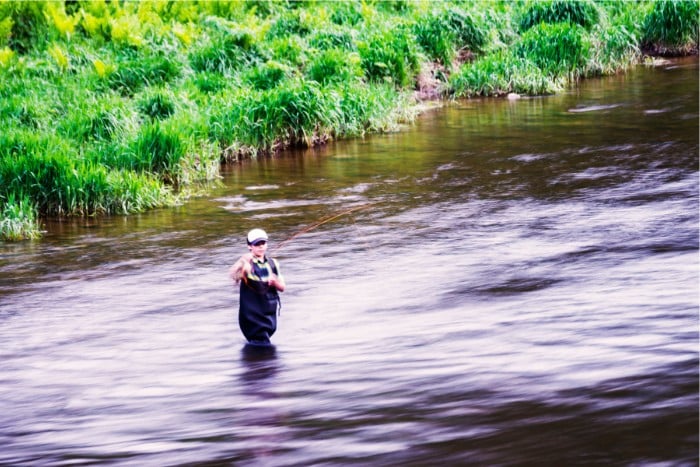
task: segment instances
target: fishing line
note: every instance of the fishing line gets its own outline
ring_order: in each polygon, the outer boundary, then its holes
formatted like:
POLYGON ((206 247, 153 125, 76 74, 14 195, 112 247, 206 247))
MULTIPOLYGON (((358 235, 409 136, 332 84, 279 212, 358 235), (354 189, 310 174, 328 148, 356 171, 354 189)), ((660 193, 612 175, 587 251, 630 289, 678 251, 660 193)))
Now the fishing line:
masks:
POLYGON ((353 228, 356 234, 356 238, 359 239, 363 249, 367 250, 368 248, 367 237, 362 235, 362 234, 357 224, 357 220, 355 215, 351 215, 350 217, 352 225, 353 228))
POLYGON ((325 224, 338 218, 348 214, 366 209, 370 207, 374 203, 369 203, 349 209, 337 214, 332 215, 328 217, 324 218, 308 227, 303 229, 277 245, 271 249, 271 252, 275 252, 281 249, 282 247, 301 235, 309 232, 325 224))

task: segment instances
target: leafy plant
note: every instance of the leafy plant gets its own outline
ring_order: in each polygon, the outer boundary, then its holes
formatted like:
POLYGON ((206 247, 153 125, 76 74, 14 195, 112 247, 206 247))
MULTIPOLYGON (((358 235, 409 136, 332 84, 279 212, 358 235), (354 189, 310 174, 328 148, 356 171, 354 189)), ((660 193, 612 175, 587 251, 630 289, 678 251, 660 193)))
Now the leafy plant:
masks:
POLYGON ((591 41, 585 30, 577 24, 563 23, 552 24, 542 23, 523 33, 519 42, 515 44, 514 51, 515 55, 521 58, 526 59, 537 65, 545 73, 552 76, 568 75, 574 78, 582 75, 591 53, 591 41))
POLYGON ((272 23, 267 34, 270 39, 295 35, 303 37, 311 33, 312 27, 304 13, 297 10, 286 10, 284 13, 277 17, 272 23))
POLYGON ((587 66, 588 69, 587 76, 610 74, 627 69, 637 62, 640 56, 640 52, 637 45, 639 41, 636 35, 628 30, 623 24, 618 25, 611 25, 603 29, 594 36, 595 40, 592 50, 592 56, 587 66))
POLYGON ((10 193, 5 201, 0 199, 0 238, 9 241, 15 241, 27 239, 35 239, 41 237, 40 226, 37 216, 36 210, 28 196, 18 196, 14 193, 10 193))
POLYGON ((331 83, 350 82, 361 77, 363 73, 359 56, 357 54, 349 55, 339 49, 332 49, 323 51, 314 58, 309 65, 307 73, 310 78, 326 86, 331 83))
POLYGON ((547 75, 536 65, 531 61, 517 57, 507 50, 478 59, 472 63, 465 64, 458 73, 453 74, 450 78, 450 91, 454 97, 493 96, 501 96, 512 92, 521 94, 534 95, 550 94, 561 88, 563 83, 559 80, 547 75))
POLYGON ((358 49, 360 54, 362 66, 366 77, 373 81, 388 81, 399 87, 409 86, 419 69, 419 63, 418 46, 413 36, 403 27, 392 29, 385 29, 372 33, 367 40, 358 44, 358 49))
POLYGON ((307 60, 306 53, 307 45, 304 40, 297 36, 289 36, 291 37, 275 38, 270 43, 270 47, 273 59, 280 62, 285 63, 291 66, 296 66, 300 67, 304 65, 307 60))
POLYGON ((354 36, 352 32, 348 30, 337 28, 333 28, 315 32, 315 33, 309 37, 309 45, 316 48, 324 50, 335 48, 337 48, 348 51, 352 51, 357 49, 354 36))
POLYGON ((195 71, 206 72, 217 72, 222 73, 247 67, 263 62, 267 59, 267 53, 260 48, 250 32, 243 30, 233 30, 226 28, 213 31, 215 36, 209 38, 203 45, 194 48, 190 55, 190 64, 195 71))
POLYGON ((17 2, 5 1, 0 4, 0 19, 3 23, 3 29, 6 30, 7 26, 11 24, 11 32, 9 36, 8 44, 11 49, 21 54, 26 54, 35 49, 43 49, 49 40, 49 33, 47 16, 45 14, 46 5, 50 2, 44 1, 39 1, 17 2))
POLYGON ((79 21, 77 25, 77 29, 82 32, 85 36, 94 40, 100 43, 110 39, 111 35, 111 26, 109 21, 109 17, 97 16, 89 11, 90 4, 99 4, 99 2, 92 2, 87 5, 88 10, 82 9, 80 11, 79 21))
POLYGON ((651 10, 644 20, 642 28, 643 37, 642 42, 648 47, 655 43, 661 48, 669 48, 672 53, 686 47, 693 47, 697 49, 698 44, 699 10, 699 2, 695 0, 658 0, 654 2, 651 10))
POLYGON ((101 211, 101 201, 104 191, 104 168, 90 164, 81 162, 75 157, 75 153, 61 139, 40 137, 27 133, 13 133, 2 139, 2 153, 0 159, 0 179, 2 187, 0 191, 0 198, 7 199, 13 194, 28 198, 42 214, 52 215, 89 214, 101 211))
POLYGON ((457 6, 447 6, 434 11, 425 19, 419 19, 414 25, 413 29, 418 41, 430 58, 438 60, 444 64, 449 64, 456 55, 458 49, 467 49, 476 53, 482 50, 487 40, 487 32, 485 28, 478 26, 472 16, 457 6))
POLYGON ((263 90, 272 89, 291 75, 291 69, 278 62, 270 61, 252 69, 247 75, 247 82, 251 84, 256 90, 263 90))
POLYGON ((177 182, 181 170, 180 162, 185 156, 189 149, 185 136, 168 126, 155 121, 144 125, 132 145, 128 160, 130 161, 129 168, 136 171, 146 171, 159 174, 167 181, 173 183, 177 182))
POLYGON ((172 96, 162 91, 157 91, 141 99, 138 103, 138 108, 141 113, 151 119, 158 120, 162 120, 172 115, 175 111, 175 105, 172 96))
POLYGON ((75 31, 75 26, 80 19, 67 14, 63 2, 47 2, 44 13, 47 19, 48 24, 53 31, 53 35, 58 39, 65 39, 69 40, 75 31))
POLYGON ((134 14, 126 14, 117 17, 110 20, 110 38, 114 44, 126 47, 140 47, 145 44, 145 40, 142 22, 138 16, 134 14))
POLYGON ((11 16, 6 16, 0 20, 0 47, 6 48, 10 50, 7 46, 12 35, 13 20, 11 16))
POLYGON ((70 59, 65 50, 56 44, 54 44, 49 48, 49 52, 59 70, 63 72, 67 71, 70 65, 70 59))
POLYGON ((151 57, 128 59, 118 64, 116 70, 111 73, 108 78, 108 83, 111 88, 116 90, 126 96, 131 96, 143 87, 164 84, 172 81, 181 75, 181 65, 175 61, 163 56, 156 55, 151 57))
POLYGON ((349 1, 335 2, 333 4, 333 9, 330 20, 337 25, 344 25, 355 26, 363 20, 361 5, 359 1, 355 0, 347 0, 349 1))
POLYGON ((454 32, 446 27, 443 16, 439 15, 432 15, 425 21, 420 21, 416 22, 413 28, 417 41, 431 59, 439 61, 444 64, 450 64, 456 53, 456 37, 454 32))
POLYGON ((223 89, 228 85, 226 79, 222 74, 211 72, 201 72, 196 74, 193 80, 196 87, 203 93, 209 94, 210 93, 215 93, 223 89))
POLYGON ((520 31, 526 31, 542 23, 553 24, 564 22, 581 25, 588 30, 599 21, 600 13, 596 4, 590 0, 546 0, 544 1, 534 1, 530 3, 522 16, 520 20, 520 31))

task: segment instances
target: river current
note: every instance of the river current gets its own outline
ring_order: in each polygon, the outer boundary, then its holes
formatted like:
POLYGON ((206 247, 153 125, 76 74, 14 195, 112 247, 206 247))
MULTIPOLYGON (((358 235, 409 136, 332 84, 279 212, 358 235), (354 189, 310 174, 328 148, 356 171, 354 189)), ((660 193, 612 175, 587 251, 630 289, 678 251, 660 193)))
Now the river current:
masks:
POLYGON ((227 167, 220 187, 177 208, 128 217, 46 222, 47 235, 39 241, 0 245, 0 464, 5 465, 573 465, 698 465, 698 63, 695 59, 636 69, 624 75, 585 81, 578 88, 555 96, 506 100, 466 100, 427 112, 399 132, 334 143, 317 150, 284 153, 227 167), (245 233, 254 226, 266 229, 287 282, 272 351, 249 350, 237 326, 238 296, 226 270, 245 249, 245 233))

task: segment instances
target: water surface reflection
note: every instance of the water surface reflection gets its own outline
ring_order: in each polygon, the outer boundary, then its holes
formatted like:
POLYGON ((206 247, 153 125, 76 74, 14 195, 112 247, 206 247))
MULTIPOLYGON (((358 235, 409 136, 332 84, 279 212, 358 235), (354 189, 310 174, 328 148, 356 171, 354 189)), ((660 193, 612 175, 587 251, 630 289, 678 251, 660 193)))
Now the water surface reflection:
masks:
POLYGON ((0 245, 0 463, 11 465, 221 465, 431 465, 438 463, 469 465, 630 465, 645 464, 698 465, 698 77, 697 60, 671 67, 637 70, 627 75, 589 82, 565 95, 515 101, 468 101, 424 115, 412 128, 396 134, 338 143, 323 149, 246 162, 229 169, 220 189, 181 207, 137 216, 49 224, 49 235, 40 242, 0 245), (271 232, 276 250, 288 283, 274 349, 246 348, 237 326, 237 292, 226 276, 228 266, 245 248, 242 238, 253 224, 271 232), (298 234, 323 219, 333 219, 302 235, 298 234))

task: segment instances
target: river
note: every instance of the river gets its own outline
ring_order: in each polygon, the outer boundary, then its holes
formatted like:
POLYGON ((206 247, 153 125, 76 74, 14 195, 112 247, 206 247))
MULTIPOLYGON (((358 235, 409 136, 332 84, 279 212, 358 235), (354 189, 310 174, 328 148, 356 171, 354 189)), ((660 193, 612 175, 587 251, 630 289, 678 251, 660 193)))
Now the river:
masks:
POLYGON ((692 58, 653 68, 641 66, 624 75, 585 81, 576 89, 554 96, 508 100, 468 100, 427 112, 399 132, 334 143, 320 149, 286 153, 227 167, 220 187, 181 206, 128 217, 46 222, 47 235, 39 241, 0 245, 0 465, 301 465, 698 465, 698 61, 692 58), (250 352, 237 326, 238 293, 227 276, 228 266, 245 250, 244 235, 252 227, 266 228, 287 283, 273 351, 250 352))

